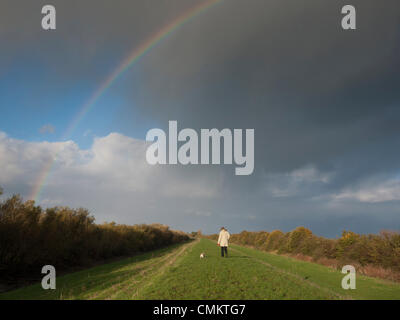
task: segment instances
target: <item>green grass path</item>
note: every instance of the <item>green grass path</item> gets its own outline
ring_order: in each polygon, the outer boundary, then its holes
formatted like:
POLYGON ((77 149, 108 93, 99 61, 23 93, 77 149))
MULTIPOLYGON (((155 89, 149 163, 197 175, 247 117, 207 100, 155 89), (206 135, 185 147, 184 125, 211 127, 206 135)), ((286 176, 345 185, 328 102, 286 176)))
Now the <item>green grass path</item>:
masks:
POLYGON ((98 266, 63 276, 57 277, 56 286, 57 290, 43 290, 40 283, 1 294, 0 299, 43 299, 47 300, 58 299, 134 299, 142 288, 150 284, 154 276, 163 272, 189 247, 195 245, 195 242, 172 246, 115 262, 98 266))
POLYGON ((160 250, 70 274, 57 278, 57 290, 43 290, 39 284, 0 294, 0 299, 400 299, 400 284, 361 276, 357 276, 357 290, 342 290, 341 281, 344 275, 337 271, 320 265, 314 264, 235 245, 229 246, 229 258, 221 258, 219 248, 214 241, 202 239, 180 245, 176 245, 160 250), (202 251, 208 256, 204 259, 198 258, 202 251))

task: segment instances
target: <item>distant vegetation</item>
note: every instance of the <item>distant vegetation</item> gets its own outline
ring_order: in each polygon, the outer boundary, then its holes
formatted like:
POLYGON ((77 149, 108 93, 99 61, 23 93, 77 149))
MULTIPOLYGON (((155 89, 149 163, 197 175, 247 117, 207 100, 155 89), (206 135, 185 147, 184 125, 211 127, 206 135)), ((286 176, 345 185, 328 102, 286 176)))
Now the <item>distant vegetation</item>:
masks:
MULTIPOLYGON (((374 234, 362 235, 349 231, 343 231, 342 236, 338 239, 329 239, 315 235, 308 229, 303 227, 299 227, 292 231, 285 233, 279 230, 268 232, 264 231, 256 232, 252 232, 244 231, 238 234, 233 234, 231 238, 231 242, 242 245, 250 246, 264 251, 273 252, 280 254, 287 254, 303 260, 315 262, 336 268, 341 268, 342 265, 350 264, 354 265, 358 271, 366 275, 400 281, 400 234, 396 232, 382 231, 379 235, 374 234)), ((217 235, 212 235, 207 237, 216 240, 217 235)))
POLYGON ((167 226, 157 224, 149 225, 118 225, 114 223, 95 224, 94 219, 86 209, 73 209, 66 207, 59 207, 43 209, 32 201, 23 201, 20 196, 14 196, 0 202, 0 274, 4 277, 14 277, 22 275, 39 275, 43 265, 56 265, 57 271, 70 267, 84 266, 93 262, 121 256, 131 255, 157 249, 169 245, 182 242, 189 239, 188 235, 182 232, 173 231, 167 226))

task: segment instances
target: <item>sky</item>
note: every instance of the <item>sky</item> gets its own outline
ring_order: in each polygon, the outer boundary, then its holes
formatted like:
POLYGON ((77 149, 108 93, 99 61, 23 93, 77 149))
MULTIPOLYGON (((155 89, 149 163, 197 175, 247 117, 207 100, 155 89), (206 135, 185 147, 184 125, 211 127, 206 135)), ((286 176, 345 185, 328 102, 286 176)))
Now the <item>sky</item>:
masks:
POLYGON ((82 118, 80 112, 101 86, 135 50, 170 23, 205 0, 122 0, 50 1, 57 11, 57 30, 45 31, 41 28, 41 9, 48 1, 1 0, 0 7, 0 185, 4 190, 3 198, 17 193, 27 200, 40 189, 36 202, 44 207, 65 205, 88 208, 99 223, 106 221, 129 224, 144 223, 165 223, 175 229, 216 233, 222 225, 232 232, 279 229, 287 232, 300 225, 309 228, 317 235, 336 238, 344 230, 366 233, 400 229, 400 6, 397 0, 351 0, 357 11, 357 30, 341 29, 341 9, 349 1, 293 0, 224 0, 188 20, 156 44, 120 75, 96 100, 82 118), (178 120, 178 128, 255 129, 255 169, 251 176, 236 176, 231 165, 179 165, 149 166, 146 161, 146 133, 153 128, 167 129, 169 120, 178 120))

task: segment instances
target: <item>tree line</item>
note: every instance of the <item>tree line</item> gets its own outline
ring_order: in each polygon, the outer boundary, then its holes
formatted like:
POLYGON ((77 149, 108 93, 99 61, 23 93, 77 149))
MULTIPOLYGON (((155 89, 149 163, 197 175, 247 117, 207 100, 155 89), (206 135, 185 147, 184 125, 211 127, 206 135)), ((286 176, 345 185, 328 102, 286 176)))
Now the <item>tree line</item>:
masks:
POLYGON ((45 265, 53 265, 58 270, 70 267, 83 266, 93 262, 116 257, 137 254, 188 240, 189 236, 184 232, 170 230, 168 226, 158 224, 146 225, 119 225, 113 222, 101 224, 96 224, 93 216, 85 208, 73 209, 66 207, 57 207, 44 209, 39 206, 35 205, 34 201, 23 201, 19 195, 15 195, 0 202, 0 274, 5 277, 34 274, 40 273, 41 267, 45 265))
MULTIPOLYGON (((304 260, 311 261, 334 267, 339 269, 344 265, 351 264, 355 266, 360 272, 367 275, 380 277, 400 281, 400 233, 389 231, 383 231, 378 234, 369 234, 363 235, 355 233, 351 231, 344 231, 339 239, 329 239, 315 235, 308 229, 304 227, 299 227, 294 230, 286 233, 279 230, 275 230, 271 232, 262 231, 256 232, 242 231, 241 233, 231 235, 231 242, 241 245, 251 246, 258 249, 279 254, 286 254, 304 260)), ((215 234, 207 237, 216 240, 219 236, 215 234)))

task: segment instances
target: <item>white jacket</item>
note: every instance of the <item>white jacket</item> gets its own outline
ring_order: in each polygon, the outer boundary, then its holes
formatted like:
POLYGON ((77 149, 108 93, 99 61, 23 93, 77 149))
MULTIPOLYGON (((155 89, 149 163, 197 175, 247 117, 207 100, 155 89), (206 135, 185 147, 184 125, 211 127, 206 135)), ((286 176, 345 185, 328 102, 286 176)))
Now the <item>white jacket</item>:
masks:
POLYGON ((230 238, 230 236, 229 232, 225 230, 221 230, 219 234, 218 243, 221 247, 226 247, 228 246, 228 242, 230 238))

